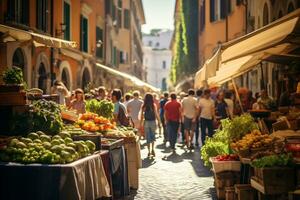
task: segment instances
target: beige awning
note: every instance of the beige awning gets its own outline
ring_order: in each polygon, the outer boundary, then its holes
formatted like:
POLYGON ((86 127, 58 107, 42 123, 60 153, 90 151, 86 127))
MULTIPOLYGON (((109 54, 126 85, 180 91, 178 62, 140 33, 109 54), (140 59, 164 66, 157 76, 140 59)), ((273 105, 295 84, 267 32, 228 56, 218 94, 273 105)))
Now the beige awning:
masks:
POLYGON ((207 82, 207 79, 216 75, 216 71, 218 68, 220 58, 221 48, 219 48, 211 58, 207 60, 206 61, 199 71, 196 74, 195 78, 194 87, 197 88, 205 87, 207 82))
POLYGON ((289 55, 289 52, 300 46, 300 9, 297 10, 282 18, 264 27, 244 36, 229 42, 222 45, 219 70, 217 71, 215 76, 208 79, 208 84, 216 83, 221 84, 250 70, 259 63, 264 60, 266 60, 270 57, 275 55, 289 55))
POLYGON ((28 31, 26 31, 12 27, 0 24, 0 32, 4 33, 2 36, 2 41, 5 42, 19 41, 22 42, 31 41, 33 42, 35 46, 46 46, 60 48, 76 48, 77 44, 73 41, 68 41, 48 36, 28 31))
POLYGON ((128 85, 133 86, 140 88, 144 88, 153 92, 160 92, 160 89, 153 86, 141 80, 136 77, 123 72, 121 72, 117 70, 104 65, 99 63, 96 63, 96 66, 99 67, 108 72, 124 79, 128 85))

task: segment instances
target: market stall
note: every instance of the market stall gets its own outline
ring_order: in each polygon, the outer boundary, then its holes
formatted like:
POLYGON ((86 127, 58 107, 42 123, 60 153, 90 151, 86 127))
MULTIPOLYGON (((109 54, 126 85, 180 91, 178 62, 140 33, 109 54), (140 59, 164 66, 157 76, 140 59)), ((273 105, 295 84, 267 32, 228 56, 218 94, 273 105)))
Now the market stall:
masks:
POLYGON ((101 197, 110 197, 110 190, 108 182, 106 178, 100 155, 95 154, 68 164, 56 164, 52 165, 40 164, 27 164, 27 165, 15 163, 0 163, 0 199, 38 199, 36 200, 45 199, 53 200, 52 199, 97 199, 101 197))

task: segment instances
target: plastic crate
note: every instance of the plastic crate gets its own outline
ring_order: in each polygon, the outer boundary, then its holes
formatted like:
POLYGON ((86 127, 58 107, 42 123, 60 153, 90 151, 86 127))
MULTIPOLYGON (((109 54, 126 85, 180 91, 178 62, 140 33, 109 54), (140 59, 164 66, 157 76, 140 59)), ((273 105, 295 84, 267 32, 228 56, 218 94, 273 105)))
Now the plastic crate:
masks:
POLYGON ((218 161, 214 158, 216 157, 213 157, 211 158, 210 159, 211 164, 212 162, 213 170, 216 174, 217 173, 225 171, 238 171, 236 172, 240 171, 241 166, 241 162, 239 161, 218 161))

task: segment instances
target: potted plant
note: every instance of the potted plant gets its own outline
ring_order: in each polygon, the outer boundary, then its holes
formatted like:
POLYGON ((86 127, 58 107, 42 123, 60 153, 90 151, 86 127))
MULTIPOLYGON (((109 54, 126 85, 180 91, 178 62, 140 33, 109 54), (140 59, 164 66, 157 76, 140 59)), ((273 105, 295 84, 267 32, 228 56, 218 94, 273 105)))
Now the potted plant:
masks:
POLYGON ((4 84, 2 85, 0 85, 0 92, 18 92, 24 89, 24 85, 23 74, 22 69, 21 69, 17 67, 13 67, 7 69, 3 72, 2 77, 4 84))

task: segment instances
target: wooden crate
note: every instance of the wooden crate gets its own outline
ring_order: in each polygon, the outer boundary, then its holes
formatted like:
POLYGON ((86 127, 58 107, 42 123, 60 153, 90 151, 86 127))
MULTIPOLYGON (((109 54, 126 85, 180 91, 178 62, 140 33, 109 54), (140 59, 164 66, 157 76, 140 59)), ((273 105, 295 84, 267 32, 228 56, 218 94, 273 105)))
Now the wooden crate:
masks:
POLYGON ((0 105, 5 106, 12 106, 25 105, 27 104, 26 93, 24 92, 7 92, 5 93, 0 93, 0 105))
POLYGON ((225 199, 228 200, 236 200, 235 188, 233 187, 226 187, 225 190, 225 199))
POLYGON ((236 184, 235 187, 235 192, 237 196, 237 200, 255 200, 257 195, 257 193, 255 189, 250 186, 252 185, 248 184, 236 184))
POLYGON ((226 197, 225 188, 228 187, 232 187, 236 184, 239 183, 240 179, 240 172, 229 171, 225 171, 225 172, 216 173, 214 174, 215 180, 215 185, 217 193, 218 200, 219 199, 225 199, 226 197))
POLYGON ((285 193, 295 188, 295 179, 290 177, 295 177, 295 171, 293 168, 283 167, 276 167, 272 168, 254 168, 254 176, 253 181, 251 180, 251 185, 256 188, 257 189, 264 194, 278 194, 285 193), (253 182, 254 185, 253 186, 252 183, 253 182))
POLYGON ((295 171, 293 168, 283 167, 275 167, 273 168, 255 168, 254 170, 254 174, 255 176, 251 178, 251 186, 253 187, 262 193, 268 195, 287 193, 295 188, 295 171))

